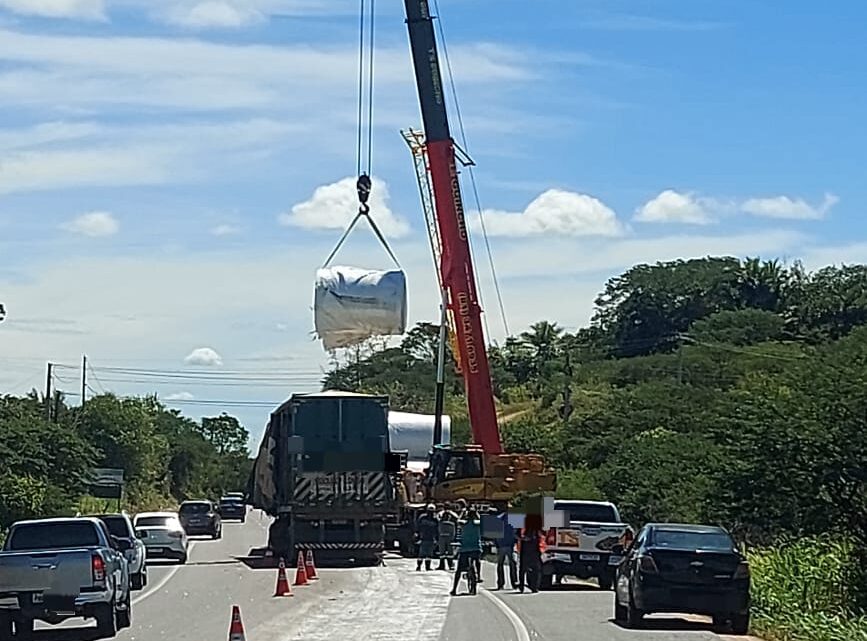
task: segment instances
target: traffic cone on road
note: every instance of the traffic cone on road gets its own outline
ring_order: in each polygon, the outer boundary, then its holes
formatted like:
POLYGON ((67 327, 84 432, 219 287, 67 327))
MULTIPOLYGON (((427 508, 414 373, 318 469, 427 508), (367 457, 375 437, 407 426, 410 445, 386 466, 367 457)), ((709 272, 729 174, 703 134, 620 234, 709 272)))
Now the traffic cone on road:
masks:
POLYGON ((313 552, 309 549, 306 556, 306 573, 308 580, 314 580, 318 578, 316 572, 314 563, 313 552))
POLYGON ((294 585, 299 586, 307 585, 308 583, 307 576, 304 559, 304 555, 302 551, 299 551, 296 569, 296 573, 294 585))
POLYGON ((243 625, 241 619, 239 606, 233 604, 232 617, 229 633, 229 641, 246 641, 243 625))
POLYGON ((277 582, 274 597, 294 596, 291 591, 286 573, 285 564, 281 558, 279 565, 277 582))

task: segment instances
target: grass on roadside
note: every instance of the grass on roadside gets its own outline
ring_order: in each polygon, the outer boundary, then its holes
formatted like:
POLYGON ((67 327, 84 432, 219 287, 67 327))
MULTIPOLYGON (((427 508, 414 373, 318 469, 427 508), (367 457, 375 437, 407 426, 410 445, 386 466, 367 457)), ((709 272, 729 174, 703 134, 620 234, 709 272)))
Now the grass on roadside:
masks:
POLYGON ((753 625, 756 632, 770 641, 867 641, 867 617, 856 614, 854 586, 858 578, 858 570, 854 555, 854 543, 830 536, 826 538, 815 537, 785 542, 772 548, 755 549, 749 553, 753 579, 753 625))

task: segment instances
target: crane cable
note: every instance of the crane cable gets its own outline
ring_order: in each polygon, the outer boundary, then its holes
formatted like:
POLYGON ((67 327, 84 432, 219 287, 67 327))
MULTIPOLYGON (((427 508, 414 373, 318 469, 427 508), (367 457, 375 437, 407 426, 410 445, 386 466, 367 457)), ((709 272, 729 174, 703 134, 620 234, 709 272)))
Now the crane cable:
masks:
MULTIPOLYGON (((510 336, 509 328, 501 291, 480 200, 479 194, 472 163, 468 168, 476 209, 478 213, 493 281, 506 337, 510 336)), ((443 57, 446 64, 446 70, 458 122, 463 150, 468 153, 467 139, 450 60, 446 43, 438 0, 433 0, 435 11, 437 15, 437 27, 443 51, 443 57)), ((487 323, 483 317, 486 327, 486 332, 490 337, 490 332, 487 328, 487 323)), ((470 250, 472 255, 472 246, 470 242, 470 250)), ((480 303, 481 299, 481 291, 479 291, 480 303)))
POLYGON ((360 0, 359 25, 358 92, 356 170, 357 179, 356 187, 359 203, 358 212, 322 266, 327 268, 359 220, 363 217, 368 221, 375 235, 398 269, 403 269, 371 215, 368 201, 372 188, 373 108, 374 83, 375 21, 375 0, 369 0, 369 24, 366 24, 366 0, 360 0), (365 35, 367 35, 367 55, 365 59, 365 35), (366 164, 362 162, 365 158, 365 133, 366 135, 366 164), (367 64, 367 77, 365 80, 365 60, 367 64), (367 110, 365 124, 365 97, 367 110))

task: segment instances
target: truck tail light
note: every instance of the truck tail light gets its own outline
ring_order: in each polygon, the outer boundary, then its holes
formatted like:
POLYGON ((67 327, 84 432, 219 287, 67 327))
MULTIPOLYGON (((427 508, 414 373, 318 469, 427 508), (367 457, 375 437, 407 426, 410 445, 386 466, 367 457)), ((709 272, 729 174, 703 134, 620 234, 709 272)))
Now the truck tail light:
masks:
POLYGON ((746 579, 750 578, 750 571, 748 563, 744 561, 739 564, 735 572, 734 571, 733 579, 746 579))
POLYGON ((556 527, 551 527, 547 532, 545 540, 546 545, 552 546, 556 544, 556 527))
POLYGON ((105 572, 105 563, 102 557, 98 554, 92 554, 92 577, 94 582, 104 582, 106 577, 105 572))
POLYGON ((653 557, 648 555, 644 555, 639 557, 639 569, 642 573, 651 574, 658 574, 658 569, 653 557))

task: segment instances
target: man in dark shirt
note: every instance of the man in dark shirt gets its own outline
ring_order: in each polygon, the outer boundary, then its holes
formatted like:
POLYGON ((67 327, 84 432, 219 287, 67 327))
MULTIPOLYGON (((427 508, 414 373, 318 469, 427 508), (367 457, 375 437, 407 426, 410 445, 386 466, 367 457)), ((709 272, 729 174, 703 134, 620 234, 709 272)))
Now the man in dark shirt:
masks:
POLYGON ((535 528, 529 527, 524 529, 519 540, 520 546, 520 570, 519 591, 523 593, 525 583, 534 594, 539 591, 539 586, 541 579, 541 569, 542 565, 541 554, 541 532, 535 528))
POLYGON ((516 588, 518 584, 517 571, 514 553, 516 541, 515 530, 508 521, 507 513, 503 513, 500 517, 503 522, 503 537, 497 541, 497 588, 502 590, 505 584, 504 569, 504 564, 508 562, 510 583, 512 589, 516 588))

